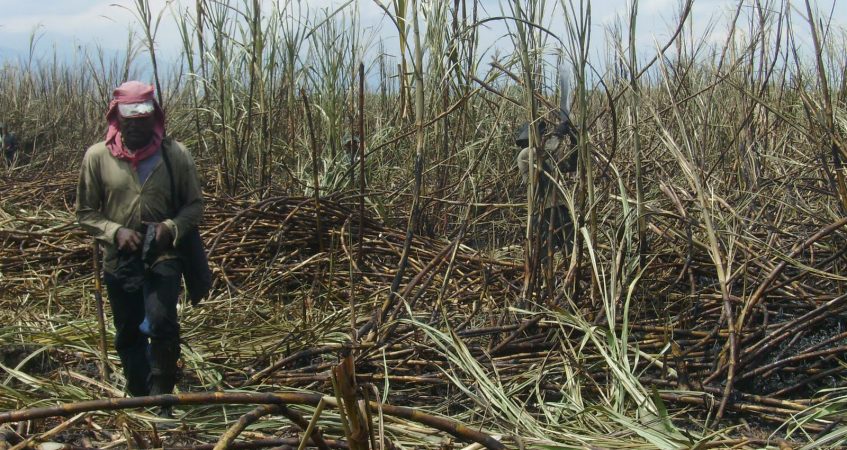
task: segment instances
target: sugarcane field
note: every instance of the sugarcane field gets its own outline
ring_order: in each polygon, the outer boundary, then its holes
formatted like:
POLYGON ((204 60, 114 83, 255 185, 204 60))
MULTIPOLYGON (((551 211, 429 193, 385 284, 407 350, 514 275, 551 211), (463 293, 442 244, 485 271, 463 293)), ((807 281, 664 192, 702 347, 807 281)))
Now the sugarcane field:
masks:
POLYGON ((0 2, 0 450, 211 449, 847 449, 847 3, 835 0, 123 0, 0 2))

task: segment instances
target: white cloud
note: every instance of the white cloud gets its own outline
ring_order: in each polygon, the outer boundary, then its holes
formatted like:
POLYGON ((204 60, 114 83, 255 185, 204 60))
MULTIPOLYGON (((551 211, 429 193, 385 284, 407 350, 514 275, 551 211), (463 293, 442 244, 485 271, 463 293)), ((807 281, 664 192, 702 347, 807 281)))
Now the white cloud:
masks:
MULTIPOLYGON (((106 50, 124 51, 130 32, 138 34, 139 24, 134 15, 134 2, 123 0, 74 0, 66 1, 42 0, 37 2, 16 2, 12 5, 0 4, 0 32, 4 34, 3 44, 5 52, 0 52, 0 56, 11 57, 27 53, 30 37, 37 37, 38 50, 63 53, 72 52, 75 48, 98 46, 106 50)), ((179 38, 171 16, 167 11, 163 17, 158 40, 167 42, 179 38)), ((152 11, 159 11, 166 7, 167 0, 149 0, 152 11)))
MULTIPOLYGON (((39 46, 43 51, 55 48, 99 45, 107 50, 122 51, 126 44, 128 33, 133 30, 137 33, 140 26, 130 10, 112 5, 118 3, 132 9, 135 2, 128 0, 0 0, 0 32, 2 36, 0 59, 11 51, 21 54, 26 52, 30 35, 35 29, 40 37, 39 46)), ((655 51, 655 42, 664 43, 676 27, 681 0, 640 0, 637 43, 648 54, 655 51)), ((696 36, 719 45, 725 40, 728 19, 737 0, 695 0, 691 18, 696 36), (711 20, 717 23, 712 29, 706 29, 711 20)), ((387 52, 396 53, 397 33, 395 27, 373 0, 354 0, 367 37, 373 33, 375 40, 383 39, 387 52)), ((593 0, 591 4, 593 15, 592 35, 594 54, 605 52, 604 28, 609 26, 619 17, 623 20, 625 33, 627 8, 631 0, 593 0)), ((503 21, 493 21, 479 28, 480 51, 497 48, 502 54, 512 53, 513 49, 503 21)), ((177 57, 180 48, 179 37, 170 9, 167 9, 156 43, 163 57, 177 57)), ((562 9, 562 0, 547 0, 545 15, 550 22, 549 27, 560 38, 565 38, 565 20, 562 9)), ((847 0, 818 0, 819 9, 827 14, 834 3, 834 25, 843 27, 847 22, 847 0)), ((501 15, 501 3, 508 12, 505 0, 480 0, 480 19, 501 15)), ((194 2, 189 0, 151 0, 152 9, 157 12, 170 3, 177 12, 194 9, 194 2)), ((348 4, 348 0, 308 0, 301 4, 313 11, 324 8, 332 10, 348 4)), ((281 5, 281 0, 262 0, 263 11, 270 11, 273 5, 281 5)), ((797 33, 806 33, 805 27, 797 26, 797 33)))

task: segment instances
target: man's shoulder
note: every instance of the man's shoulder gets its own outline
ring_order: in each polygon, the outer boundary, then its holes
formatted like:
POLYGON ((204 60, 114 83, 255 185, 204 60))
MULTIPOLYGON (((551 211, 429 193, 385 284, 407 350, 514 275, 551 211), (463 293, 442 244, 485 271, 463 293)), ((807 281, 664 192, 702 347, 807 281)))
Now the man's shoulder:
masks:
POLYGON ((168 156, 174 155, 180 158, 190 158, 191 155, 186 146, 180 142, 174 139, 170 138, 165 138, 162 143, 164 150, 168 152, 168 156))
POLYGON ((101 157, 110 154, 104 140, 99 142, 94 144, 88 147, 85 152, 86 158, 101 157))
POLYGON ((529 162, 530 154, 531 150, 530 146, 525 148, 521 149, 516 158, 517 163, 521 169, 525 169, 529 162))

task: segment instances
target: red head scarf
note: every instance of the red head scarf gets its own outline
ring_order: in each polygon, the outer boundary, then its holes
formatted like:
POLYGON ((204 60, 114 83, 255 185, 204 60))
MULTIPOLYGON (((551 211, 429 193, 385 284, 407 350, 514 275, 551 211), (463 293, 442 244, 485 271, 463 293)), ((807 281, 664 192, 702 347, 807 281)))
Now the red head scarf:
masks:
POLYGON ((165 119, 163 111, 154 98, 154 87, 138 81, 127 81, 113 91, 113 97, 106 115, 108 126, 106 137, 106 145, 112 155, 117 158, 129 161, 136 168, 138 162, 152 156, 159 149, 164 133, 164 123, 165 119), (145 147, 132 151, 124 145, 120 130, 118 104, 141 103, 152 99, 154 106, 153 114, 155 121, 152 139, 145 147))

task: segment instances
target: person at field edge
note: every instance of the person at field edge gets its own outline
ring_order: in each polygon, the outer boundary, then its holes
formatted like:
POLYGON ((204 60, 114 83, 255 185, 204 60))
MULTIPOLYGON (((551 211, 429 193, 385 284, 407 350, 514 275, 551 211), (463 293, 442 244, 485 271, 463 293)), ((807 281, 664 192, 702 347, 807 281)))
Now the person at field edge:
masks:
MULTIPOLYGON (((77 192, 76 213, 79 224, 104 247, 104 277, 116 330, 115 345, 121 360, 129 394, 135 396, 169 394, 175 388, 180 341, 177 308, 182 269, 182 263, 175 249, 179 240, 200 223, 203 211, 202 195, 193 158, 182 144, 165 136, 165 115, 155 99, 153 86, 136 81, 127 81, 115 89, 106 116, 108 127, 105 140, 86 149, 81 168, 77 192)), ((170 409, 162 409, 160 415, 171 416, 170 409)))
POLYGON ((18 149, 18 141, 16 136, 13 132, 9 131, 7 125, 4 123, 0 123, 0 144, 2 144, 2 149, 7 166, 11 166, 14 162, 15 157, 18 149))
POLYGON ((357 134, 350 135, 352 134, 346 133, 342 139, 342 149, 344 153, 345 160, 350 166, 354 166, 358 163, 359 157, 359 151, 360 139, 357 134))
POLYGON ((549 258, 549 254, 572 246, 574 229, 570 213, 563 195, 558 186, 564 181, 564 175, 576 171, 577 166, 576 135, 569 121, 563 121, 549 133, 546 122, 542 120, 537 123, 538 136, 542 139, 539 150, 529 146, 529 138, 530 128, 528 123, 524 123, 518 130, 515 137, 515 143, 521 150, 517 157, 517 166, 524 182, 530 182, 530 155, 534 150, 534 159, 540 170, 535 189, 536 195, 536 213, 533 217, 533 225, 539 234, 541 262, 546 263, 549 258))

